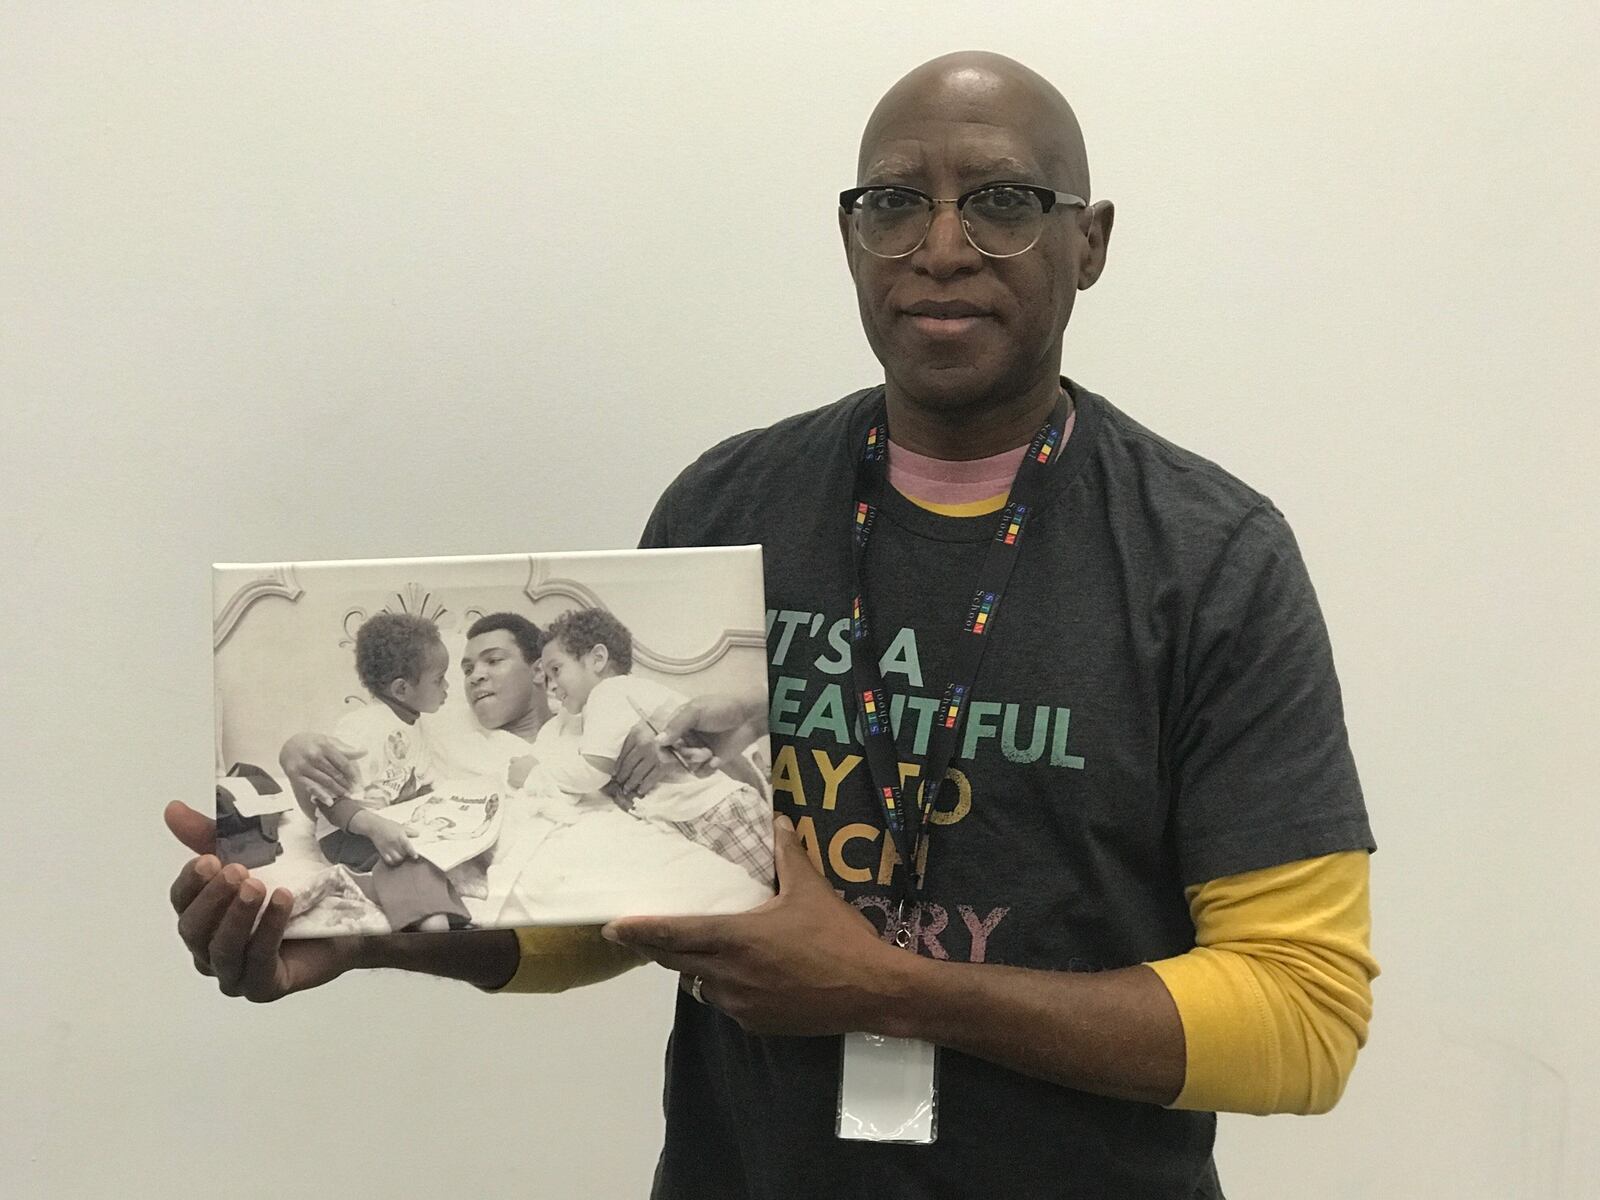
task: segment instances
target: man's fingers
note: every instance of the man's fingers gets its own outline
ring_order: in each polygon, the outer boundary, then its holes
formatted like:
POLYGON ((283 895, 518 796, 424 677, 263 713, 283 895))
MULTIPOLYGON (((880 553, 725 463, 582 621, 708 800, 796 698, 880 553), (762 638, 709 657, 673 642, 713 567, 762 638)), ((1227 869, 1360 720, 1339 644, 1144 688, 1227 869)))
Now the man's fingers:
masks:
POLYGON ((338 738, 330 737, 327 742, 335 749, 348 761, 353 761, 367 755, 368 751, 366 749, 353 746, 338 738))
POLYGON ((700 707, 696 700, 691 698, 680 705, 662 725, 656 739, 656 744, 664 749, 684 739, 697 728, 701 717, 700 707))
POLYGON ((689 971, 680 971, 679 989, 701 1003, 716 1007, 715 994, 719 984, 712 977, 701 972, 689 971), (695 993, 694 981, 698 978, 701 983, 698 997, 695 993))
POLYGON ((645 742, 622 760, 616 779, 619 786, 627 796, 634 797, 647 793, 652 787, 661 768, 660 761, 653 743, 645 742))
POLYGON ((208 882, 180 914, 178 924, 180 936, 193 954, 209 959, 211 942, 222 919, 247 873, 241 867, 233 866, 221 871, 208 882))
POLYGON ((641 946, 636 948, 641 955, 665 968, 691 977, 697 975, 709 980, 718 969, 719 960, 714 955, 699 953, 678 953, 641 946))
POLYGON ((170 831, 196 855, 211 855, 215 850, 215 821, 180 801, 173 801, 164 808, 163 818, 170 831))
POLYGON ((779 815, 774 818, 774 851, 779 894, 807 886, 825 882, 801 842, 789 817, 779 815))
POLYGON ((308 763, 302 767, 299 773, 304 785, 322 800, 328 801, 335 797, 347 794, 352 788, 334 775, 312 763, 308 763))
POLYGON ((331 796, 346 796, 357 787, 357 776, 353 768, 330 753, 306 763, 301 774, 309 781, 327 790, 331 796))
POLYGON ((714 955, 727 945, 731 918, 727 917, 686 918, 626 918, 612 922, 602 929, 602 934, 610 940, 637 950, 658 961, 663 961, 658 954, 684 955, 714 955))
POLYGON ((239 887, 232 901, 224 911, 209 945, 209 961, 225 994, 238 995, 245 969, 245 954, 257 911, 267 891, 257 880, 247 879, 239 887))
POLYGON ((353 765, 356 760, 366 755, 366 751, 329 736, 322 742, 320 761, 316 764, 323 770, 334 776, 338 785, 336 789, 337 794, 344 794, 359 784, 359 773, 353 765))
POLYGON ((169 898, 175 912, 181 916, 208 883, 220 873, 222 867, 218 859, 208 854, 192 860, 184 866, 169 889, 169 898))
POLYGON ((265 910, 247 947, 242 985, 243 994, 252 1001, 274 1000, 283 990, 279 977, 280 950, 283 936, 292 912, 292 897, 285 889, 278 889, 269 896, 265 910))
POLYGON ((696 745, 688 743, 680 743, 675 746, 676 752, 688 767, 692 769, 706 766, 715 761, 715 756, 709 747, 696 745))

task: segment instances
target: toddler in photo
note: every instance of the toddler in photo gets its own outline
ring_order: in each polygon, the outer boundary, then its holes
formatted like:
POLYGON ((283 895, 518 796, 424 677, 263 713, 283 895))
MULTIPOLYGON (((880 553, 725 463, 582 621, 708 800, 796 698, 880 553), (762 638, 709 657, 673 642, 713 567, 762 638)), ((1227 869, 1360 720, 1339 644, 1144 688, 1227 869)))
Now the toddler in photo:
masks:
POLYGON ((357 673, 372 701, 342 716, 331 733, 347 746, 361 780, 349 796, 314 796, 317 843, 329 862, 372 874, 373 898, 396 930, 414 929, 436 931, 467 924, 469 918, 459 893, 437 866, 417 856, 402 823, 383 815, 386 808, 430 793, 428 750, 416 726, 419 714, 437 712, 448 694, 448 654, 435 623, 418 616, 381 612, 368 619, 357 631, 355 649, 357 673))
MULTIPOLYGON (((555 754, 539 754, 539 760, 563 790, 581 795, 603 789, 610 781, 628 734, 643 720, 656 731, 688 698, 661 684, 631 674, 633 641, 630 631, 611 612, 596 608, 566 612, 551 624, 540 655, 547 682, 564 710, 555 754)), ((675 831, 745 869, 759 883, 770 886, 773 879, 769 802, 754 788, 718 770, 699 775, 675 766, 653 789, 633 803, 634 816, 675 831)))

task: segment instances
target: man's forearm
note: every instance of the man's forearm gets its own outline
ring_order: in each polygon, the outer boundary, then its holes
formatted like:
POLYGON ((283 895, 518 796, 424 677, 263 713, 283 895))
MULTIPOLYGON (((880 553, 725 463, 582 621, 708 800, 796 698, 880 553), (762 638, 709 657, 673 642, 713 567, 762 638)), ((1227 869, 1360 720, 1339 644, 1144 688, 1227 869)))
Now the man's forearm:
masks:
POLYGON ((517 937, 513 931, 503 929, 444 933, 414 933, 363 936, 353 940, 351 968, 360 969, 398 969, 465 981, 481 988, 496 989, 508 982, 516 972, 520 955, 517 937))
POLYGON ((1060 972, 989 965, 941 962, 906 954, 901 968, 886 982, 873 1032, 930 1041, 1036 1077, 1097 1094, 1158 1104, 1170 1104, 1182 1090, 1185 1072, 1185 1041, 1180 1017, 1168 991, 1156 974, 1145 965, 1094 973, 1060 972))

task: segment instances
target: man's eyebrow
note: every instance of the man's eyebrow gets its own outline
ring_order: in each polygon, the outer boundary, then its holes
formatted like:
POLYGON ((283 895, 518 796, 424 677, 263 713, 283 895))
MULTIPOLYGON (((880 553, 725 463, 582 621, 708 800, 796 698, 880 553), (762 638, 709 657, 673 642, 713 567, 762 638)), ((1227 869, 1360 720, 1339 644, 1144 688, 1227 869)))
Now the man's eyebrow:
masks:
POLYGON ((1024 182, 1043 176, 1038 167, 1008 156, 982 160, 967 160, 960 166, 960 174, 965 178, 993 180, 1004 178, 1024 182))
POLYGON ((915 175, 919 168, 913 160, 902 156, 891 156, 874 161, 864 173, 863 180, 897 179, 915 175))
MULTIPOLYGON (((1021 182, 1034 182, 1042 179, 1044 174, 1037 164, 1030 164, 1009 155, 1002 155, 991 158, 967 158, 958 165, 958 174, 962 179, 983 182, 1006 180, 1021 182)), ((905 156, 889 156, 874 161, 863 175, 863 182, 896 181, 910 177, 915 178, 922 169, 920 164, 905 156)))

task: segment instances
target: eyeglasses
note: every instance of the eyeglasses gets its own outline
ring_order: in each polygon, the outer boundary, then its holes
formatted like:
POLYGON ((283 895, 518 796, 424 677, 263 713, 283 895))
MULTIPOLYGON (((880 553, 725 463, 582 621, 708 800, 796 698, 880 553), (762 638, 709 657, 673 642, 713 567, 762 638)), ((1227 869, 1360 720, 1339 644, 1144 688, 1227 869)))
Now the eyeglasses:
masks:
POLYGON ((1066 207, 1087 208, 1087 202, 1078 196, 1038 186, 1012 183, 994 183, 975 188, 954 199, 934 198, 912 187, 883 185, 852 188, 840 193, 840 207, 850 220, 858 242, 866 251, 882 258, 903 258, 915 252, 925 242, 938 204, 954 204, 969 244, 988 258, 1010 258, 1031 249, 1042 235, 1045 216, 1059 203, 1066 207))

